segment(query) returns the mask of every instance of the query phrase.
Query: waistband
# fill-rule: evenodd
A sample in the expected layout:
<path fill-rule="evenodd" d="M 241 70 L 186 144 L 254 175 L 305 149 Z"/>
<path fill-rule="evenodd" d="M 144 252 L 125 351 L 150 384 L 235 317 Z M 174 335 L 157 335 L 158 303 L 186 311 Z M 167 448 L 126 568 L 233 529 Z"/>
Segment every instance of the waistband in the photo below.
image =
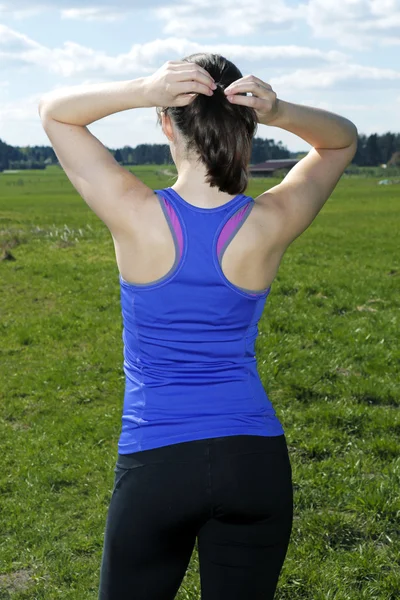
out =
<path fill-rule="evenodd" d="M 136 452 L 129 454 L 118 454 L 116 466 L 123 468 L 129 469 L 151 464 L 163 463 L 171 461 L 176 462 L 186 462 L 191 460 L 208 458 L 214 453 L 229 455 L 256 453 L 272 453 L 276 452 L 281 453 L 288 453 L 288 449 L 285 434 L 281 434 L 277 436 L 243 435 L 238 435 L 209 438 L 198 440 L 188 441 Z"/>

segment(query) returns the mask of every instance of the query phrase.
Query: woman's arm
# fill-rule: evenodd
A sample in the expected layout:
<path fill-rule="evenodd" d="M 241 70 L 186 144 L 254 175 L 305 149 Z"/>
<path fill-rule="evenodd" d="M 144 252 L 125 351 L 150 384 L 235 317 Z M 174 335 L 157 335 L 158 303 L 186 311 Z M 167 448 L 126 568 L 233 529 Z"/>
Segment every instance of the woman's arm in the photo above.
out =
<path fill-rule="evenodd" d="M 249 75 L 239 79 L 228 86 L 224 91 L 231 103 L 252 107 L 255 111 L 259 123 L 282 128 L 297 135 L 306 141 L 316 149 L 340 149 L 345 148 L 357 142 L 357 128 L 351 121 L 334 113 L 320 109 L 293 103 L 279 99 L 270 84 L 253 75 Z M 251 96 L 246 95 L 251 92 Z"/>
<path fill-rule="evenodd" d="M 39 112 L 42 124 L 61 166 L 72 184 L 87 204 L 106 225 L 114 237 L 130 234 L 144 202 L 153 195 L 153 191 L 131 172 L 116 161 L 113 155 L 86 126 L 91 123 L 115 112 L 142 105 L 143 99 L 141 91 L 143 79 L 138 80 L 77 86 L 63 90 L 57 90 L 44 95 L 39 102 Z"/>
<path fill-rule="evenodd" d="M 147 102 L 144 92 L 144 83 L 147 78 L 137 78 L 137 79 L 77 86 L 63 90 L 57 90 L 44 95 L 41 99 L 39 105 L 39 113 L 42 119 L 45 116 L 64 123 L 85 126 L 114 113 L 135 108 L 152 106 Z"/>
<path fill-rule="evenodd" d="M 269 232 L 270 243 L 281 255 L 294 240 L 309 227 L 330 196 L 347 166 L 354 156 L 357 148 L 358 134 L 356 126 L 349 120 L 336 114 L 316 108 L 295 104 L 278 99 L 270 84 L 250 74 L 240 79 L 224 89 L 228 99 L 235 104 L 252 107 L 256 112 L 259 123 L 279 127 L 297 135 L 313 146 L 308 154 L 291 169 L 280 183 L 255 199 L 266 207 L 268 223 L 273 222 L 274 233 Z"/>
<path fill-rule="evenodd" d="M 276 243 L 278 248 L 284 251 L 292 242 L 308 228 L 321 210 L 332 193 L 346 168 L 351 162 L 356 152 L 358 139 L 357 129 L 353 122 L 334 113 L 319 109 L 278 100 L 277 114 L 270 120 L 266 124 L 284 129 L 297 135 L 313 146 L 307 155 L 290 170 L 280 184 L 268 190 L 264 195 L 267 203 L 272 202 L 277 209 L 280 225 L 276 228 L 277 234 Z"/>
<path fill-rule="evenodd" d="M 265 119 L 265 123 L 261 119 L 261 123 L 277 127 L 284 129 L 297 135 L 303 139 L 315 148 L 340 149 L 352 145 L 357 138 L 357 129 L 353 122 L 337 114 L 317 108 L 297 104 L 277 99 L 278 106 L 276 116 L 271 120 Z"/>
<path fill-rule="evenodd" d="M 115 82 L 111 82 L 78 86 L 64 90 L 51 92 L 42 98 L 39 105 L 39 112 L 42 117 L 42 110 L 47 116 L 64 123 L 84 126 L 114 113 L 135 108 L 162 106 L 183 106 L 191 102 L 199 92 L 210 96 L 215 86 L 214 81 L 205 69 L 196 64 L 180 61 L 168 61 L 151 76 Z"/>
<path fill-rule="evenodd" d="M 63 90 L 57 90 L 44 95 L 39 102 L 39 112 L 43 126 L 61 165 L 72 184 L 88 205 L 107 226 L 115 238 L 128 236 L 131 240 L 133 230 L 140 227 L 141 210 L 147 200 L 154 197 L 154 192 L 129 170 L 120 165 L 106 147 L 89 130 L 87 126 L 95 121 L 114 113 L 138 107 L 167 106 L 182 106 L 187 104 L 199 93 L 211 94 L 212 79 L 202 67 L 185 62 L 169 61 L 151 76 L 123 81 L 77 86 Z"/>

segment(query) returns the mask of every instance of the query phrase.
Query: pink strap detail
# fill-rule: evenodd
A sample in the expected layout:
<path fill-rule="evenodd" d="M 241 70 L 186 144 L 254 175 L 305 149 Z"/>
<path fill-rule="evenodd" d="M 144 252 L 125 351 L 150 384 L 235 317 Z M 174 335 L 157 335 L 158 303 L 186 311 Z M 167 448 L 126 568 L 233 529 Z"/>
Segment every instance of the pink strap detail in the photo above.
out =
<path fill-rule="evenodd" d="M 217 245 L 217 255 L 219 259 L 222 248 L 225 244 L 229 237 L 232 235 L 233 231 L 239 227 L 240 223 L 244 218 L 248 210 L 250 210 L 251 205 L 247 204 L 236 212 L 229 220 L 225 225 L 222 230 L 219 237 Z"/>
<path fill-rule="evenodd" d="M 165 206 L 168 213 L 169 218 L 174 230 L 175 234 L 177 238 L 179 249 L 179 260 L 182 255 L 183 249 L 183 234 L 180 223 L 170 202 L 166 198 L 162 197 Z"/>

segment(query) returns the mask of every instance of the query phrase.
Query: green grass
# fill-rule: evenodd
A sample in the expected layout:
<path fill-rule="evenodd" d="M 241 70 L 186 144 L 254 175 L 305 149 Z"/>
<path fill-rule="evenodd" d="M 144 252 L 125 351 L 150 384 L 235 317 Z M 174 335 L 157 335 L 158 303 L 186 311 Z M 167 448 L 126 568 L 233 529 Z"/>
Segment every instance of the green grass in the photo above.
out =
<path fill-rule="evenodd" d="M 400 186 L 377 186 L 378 179 L 343 177 L 314 223 L 287 249 L 265 307 L 256 347 L 260 377 L 286 432 L 293 472 L 295 514 L 290 545 L 278 585 L 276 600 L 396 600 L 400 595 L 400 490 L 399 293 L 400 289 L 399 228 Z M 61 170 L 54 168 L 0 176 L 0 244 L 15 260 L 0 260 L 0 449 L 2 458 L 0 476 L 0 599 L 96 600 L 105 521 L 112 490 L 124 386 L 118 271 L 110 232 L 77 194 Z M 201 598 L 196 547 L 177 598 L 183 600 Z M 153 189 L 171 186 L 175 178 L 160 173 L 171 166 L 132 168 Z M 278 182 L 272 179 L 251 180 L 247 193 L 255 196 Z"/>

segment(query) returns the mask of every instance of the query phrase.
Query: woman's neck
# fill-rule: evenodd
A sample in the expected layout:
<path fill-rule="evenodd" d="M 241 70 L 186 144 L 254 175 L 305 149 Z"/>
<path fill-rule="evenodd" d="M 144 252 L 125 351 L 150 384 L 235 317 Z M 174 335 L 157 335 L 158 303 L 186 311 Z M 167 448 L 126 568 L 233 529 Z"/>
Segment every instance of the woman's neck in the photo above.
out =
<path fill-rule="evenodd" d="M 212 208 L 220 206 L 232 199 L 237 195 L 232 195 L 225 192 L 221 192 L 217 187 L 211 187 L 209 183 L 205 181 L 206 175 L 206 169 L 201 165 L 194 165 L 187 163 L 180 165 L 176 182 L 171 187 L 188 202 L 196 206 L 207 208 Z"/>

